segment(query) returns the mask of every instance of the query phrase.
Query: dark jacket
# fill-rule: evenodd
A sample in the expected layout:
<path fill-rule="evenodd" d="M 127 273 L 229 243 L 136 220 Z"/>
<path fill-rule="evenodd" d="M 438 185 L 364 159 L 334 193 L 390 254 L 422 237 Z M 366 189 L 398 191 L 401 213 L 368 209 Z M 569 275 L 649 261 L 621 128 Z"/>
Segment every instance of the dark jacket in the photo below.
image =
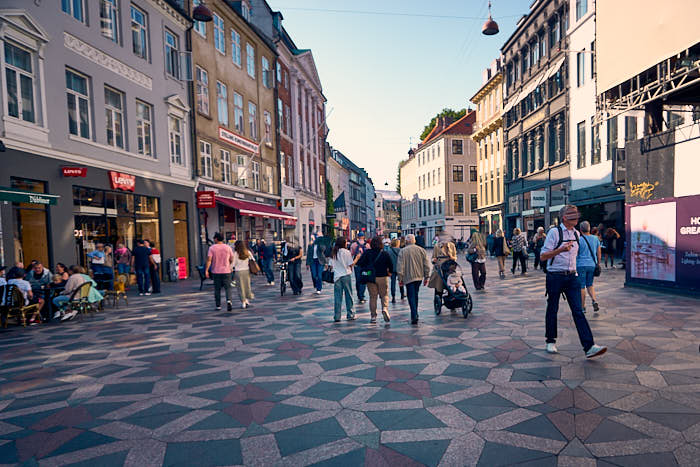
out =
<path fill-rule="evenodd" d="M 317 247 L 317 258 L 321 265 L 326 265 L 328 261 L 326 253 L 326 247 L 325 243 L 317 240 L 312 244 L 310 244 L 307 249 L 306 261 L 306 265 L 311 265 L 313 261 L 314 257 L 314 247 Z"/>
<path fill-rule="evenodd" d="M 505 237 L 494 237 L 493 250 L 494 257 L 495 256 L 505 256 L 504 251 Z"/>
<path fill-rule="evenodd" d="M 373 267 L 375 272 L 375 277 L 386 277 L 395 271 L 391 258 L 387 252 L 383 250 L 378 250 L 370 249 L 363 254 L 357 264 L 364 269 L 367 268 Z"/>
<path fill-rule="evenodd" d="M 276 249 L 273 243 L 270 245 L 266 244 L 263 247 L 261 244 L 259 256 L 260 255 L 260 260 L 274 260 L 276 257 Z"/>

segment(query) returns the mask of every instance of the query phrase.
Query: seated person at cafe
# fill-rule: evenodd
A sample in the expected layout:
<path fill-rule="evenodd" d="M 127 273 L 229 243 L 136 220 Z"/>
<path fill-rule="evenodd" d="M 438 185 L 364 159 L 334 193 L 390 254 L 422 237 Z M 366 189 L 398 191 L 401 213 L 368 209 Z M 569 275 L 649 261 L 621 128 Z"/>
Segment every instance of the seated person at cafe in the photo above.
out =
<path fill-rule="evenodd" d="M 37 260 L 32 261 L 33 267 L 26 275 L 25 278 L 30 284 L 35 301 L 39 304 L 39 310 L 41 314 L 44 307 L 48 289 L 51 282 L 51 272 L 46 268 L 44 268 L 41 262 Z M 49 317 L 44 316 L 45 322 Z"/>
<path fill-rule="evenodd" d="M 20 268 L 14 267 L 7 273 L 7 285 L 14 285 L 21 291 L 24 298 L 24 306 L 28 305 L 38 303 L 38 299 L 34 297 L 30 283 L 24 279 L 25 271 Z M 37 324 L 37 317 L 36 319 L 37 312 L 30 319 L 29 324 Z M 43 299 L 41 303 L 43 305 Z"/>
<path fill-rule="evenodd" d="M 73 311 L 65 313 L 63 309 L 66 304 L 68 303 L 73 292 L 85 282 L 84 276 L 81 273 L 81 269 L 78 265 L 73 265 L 68 269 L 69 277 L 66 283 L 63 291 L 53 299 L 53 303 L 57 309 L 56 313 L 54 314 L 53 319 L 61 318 L 62 321 L 72 319 L 77 313 L 77 311 Z"/>
<path fill-rule="evenodd" d="M 5 285 L 7 282 L 5 277 L 6 267 L 4 266 L 0 266 L 0 286 Z"/>

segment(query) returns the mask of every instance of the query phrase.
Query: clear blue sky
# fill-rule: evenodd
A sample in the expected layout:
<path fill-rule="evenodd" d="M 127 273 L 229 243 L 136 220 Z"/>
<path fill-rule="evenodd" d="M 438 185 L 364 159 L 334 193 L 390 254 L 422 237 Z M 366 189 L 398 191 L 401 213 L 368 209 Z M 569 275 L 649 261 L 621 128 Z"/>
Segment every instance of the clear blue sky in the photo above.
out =
<path fill-rule="evenodd" d="M 487 0 L 434 0 L 430 2 L 415 0 L 357 0 L 352 2 L 336 0 L 268 0 L 271 7 L 282 12 L 284 19 L 283 24 L 299 48 L 308 48 L 312 50 L 327 100 L 329 143 L 368 171 L 377 189 L 385 189 L 384 183 L 388 181 L 391 189 L 395 188 L 397 163 L 406 157 L 411 136 L 414 146 L 423 128 L 435 114 L 445 107 L 459 109 L 472 105 L 468 101 L 482 85 L 482 71 L 499 55 L 501 46 L 514 30 L 517 20 L 528 11 L 531 0 L 492 0 L 492 16 L 499 23 L 500 34 L 493 36 L 482 36 L 481 28 L 487 15 Z M 350 10 L 360 12 L 389 12 L 393 15 L 336 12 L 316 10 Z M 426 17 L 409 15 L 433 15 L 437 17 Z"/>

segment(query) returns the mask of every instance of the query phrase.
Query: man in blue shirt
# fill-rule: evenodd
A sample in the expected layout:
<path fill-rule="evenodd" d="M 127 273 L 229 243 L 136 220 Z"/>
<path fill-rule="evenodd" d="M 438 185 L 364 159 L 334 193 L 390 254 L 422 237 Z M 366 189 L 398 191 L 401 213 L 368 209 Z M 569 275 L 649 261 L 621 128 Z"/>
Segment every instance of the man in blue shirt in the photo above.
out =
<path fill-rule="evenodd" d="M 556 343 L 557 333 L 557 318 L 560 296 L 564 294 L 571 310 L 573 319 L 582 345 L 587 358 L 595 357 L 603 354 L 607 351 L 606 347 L 595 344 L 591 330 L 583 312 L 581 301 L 580 285 L 576 269 L 576 260 L 579 249 L 580 236 L 575 228 L 579 218 L 579 213 L 577 207 L 572 205 L 566 205 L 559 212 L 560 225 L 549 230 L 540 255 L 541 261 L 548 262 L 546 280 L 547 301 L 546 318 L 546 352 L 551 353 L 557 353 Z"/>
<path fill-rule="evenodd" d="M 585 313 L 586 289 L 591 298 L 594 312 L 599 312 L 599 306 L 597 302 L 593 284 L 594 280 L 594 273 L 596 265 L 599 265 L 601 257 L 601 246 L 598 237 L 590 234 L 590 223 L 587 221 L 582 221 L 579 226 L 581 233 L 577 258 L 577 271 L 579 278 L 581 290 L 581 300 L 584 313 Z"/>

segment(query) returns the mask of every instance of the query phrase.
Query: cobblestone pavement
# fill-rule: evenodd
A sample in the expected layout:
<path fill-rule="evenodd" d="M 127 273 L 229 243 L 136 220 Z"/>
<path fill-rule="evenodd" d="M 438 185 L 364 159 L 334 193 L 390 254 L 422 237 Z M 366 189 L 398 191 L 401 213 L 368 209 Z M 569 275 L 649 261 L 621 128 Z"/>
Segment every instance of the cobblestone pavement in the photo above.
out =
<path fill-rule="evenodd" d="M 700 465 L 700 301 L 622 287 L 623 271 L 604 271 L 598 283 L 601 313 L 588 316 L 597 341 L 611 348 L 601 359 L 585 360 L 565 302 L 560 317 L 559 355 L 544 353 L 544 278 L 541 272 L 498 280 L 494 262 L 488 261 L 487 293 L 474 292 L 474 314 L 467 319 L 445 310 L 439 317 L 432 312 L 432 292 L 422 288 L 420 326 L 410 326 L 407 302 L 390 304 L 391 324 L 369 324 L 367 305 L 359 305 L 358 321 L 332 324 L 332 290 L 325 288 L 321 297 L 310 293 L 308 276 L 304 295 L 279 297 L 278 287 L 264 287 L 258 277 L 254 307 L 229 313 L 214 310 L 210 284 L 201 293 L 193 282 L 164 285 L 164 296 L 132 297 L 131 305 L 68 323 L 0 331 L 0 463 L 35 465 L 310 465 L 515 465 Z"/>

